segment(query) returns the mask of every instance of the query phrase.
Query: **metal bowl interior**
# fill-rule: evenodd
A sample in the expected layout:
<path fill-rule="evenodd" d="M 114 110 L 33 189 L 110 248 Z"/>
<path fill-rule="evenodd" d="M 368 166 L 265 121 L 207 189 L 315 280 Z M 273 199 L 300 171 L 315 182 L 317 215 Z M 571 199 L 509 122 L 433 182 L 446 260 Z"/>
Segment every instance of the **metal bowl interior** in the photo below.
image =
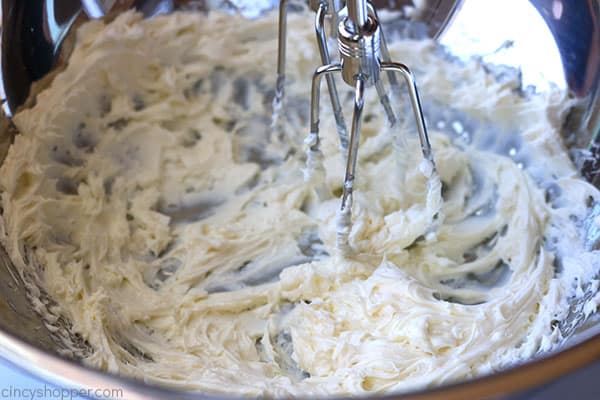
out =
<path fill-rule="evenodd" d="M 600 129 L 598 90 L 600 58 L 599 4 L 593 0 L 577 2 L 541 0 L 515 0 L 490 2 L 439 0 L 431 2 L 408 23 L 402 12 L 397 22 L 410 27 L 405 33 L 435 37 L 454 55 L 464 58 L 477 56 L 487 63 L 507 66 L 520 71 L 523 89 L 534 86 L 536 91 L 543 91 L 555 86 L 568 89 L 573 96 L 582 99 L 573 110 L 564 128 L 565 142 L 571 149 L 588 148 L 593 154 L 578 164 L 587 180 L 595 182 L 597 167 L 596 135 Z M 63 330 L 58 332 L 47 328 L 40 316 L 31 308 L 27 293 L 5 251 L 0 246 L 0 354 L 31 373 L 68 387 L 81 388 L 121 388 L 127 398 L 165 397 L 176 394 L 167 390 L 89 369 L 79 363 L 73 354 L 69 354 L 61 343 L 62 335 L 71 335 L 68 320 L 62 320 Z M 47 72 L 67 59 L 70 46 L 68 32 L 84 18 L 79 1 L 63 2 L 59 11 L 53 1 L 39 2 L 34 10 L 32 2 L 2 1 L 3 24 L 2 39 L 2 82 L 0 94 L 5 98 L 4 111 L 9 116 L 21 106 L 27 107 L 34 101 L 35 95 L 51 77 Z M 496 374 L 463 383 L 405 395 L 409 398 L 460 398 L 507 394 L 543 383 L 600 358 L 600 319 L 597 315 L 585 323 L 580 311 L 574 304 L 572 320 L 578 322 L 577 329 L 561 351 Z M 213 8 L 241 13 L 253 18 L 278 6 L 276 1 L 208 1 L 136 0 L 134 5 L 148 17 L 181 9 L 205 11 Z M 0 116 L 0 161 L 17 131 L 7 116 Z M 591 228 L 585 234 L 590 246 L 598 248 L 600 233 Z M 209 394 L 177 392 L 179 398 L 219 398 Z M 44 32 L 34 30 L 45 17 L 45 24 L 55 28 Z M 380 7 L 397 3 L 392 1 L 374 1 Z M 117 9 L 124 9 L 132 4 L 118 4 Z M 42 82 L 31 87 L 31 83 L 45 77 Z M 401 9 L 406 2 L 399 2 L 395 9 Z M 32 49 L 31 53 L 24 52 L 24 48 Z M 600 214 L 596 209 L 592 217 Z"/>

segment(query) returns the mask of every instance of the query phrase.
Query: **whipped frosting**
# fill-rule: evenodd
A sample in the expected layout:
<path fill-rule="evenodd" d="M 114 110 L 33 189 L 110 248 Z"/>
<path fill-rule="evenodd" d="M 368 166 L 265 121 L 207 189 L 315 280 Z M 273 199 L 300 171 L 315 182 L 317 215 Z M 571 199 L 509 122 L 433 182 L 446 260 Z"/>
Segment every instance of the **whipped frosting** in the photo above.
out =
<path fill-rule="evenodd" d="M 93 21 L 81 26 L 69 65 L 37 99 L 36 105 L 13 118 L 20 131 L 0 170 L 2 198 L 2 242 L 32 293 L 32 300 L 51 328 L 62 315 L 88 346 L 82 349 L 65 337 L 66 344 L 89 366 L 181 389 L 247 395 L 352 395 L 404 391 L 457 381 L 492 372 L 558 348 L 564 339 L 559 323 L 568 319 L 570 302 L 597 288 L 598 254 L 586 245 L 580 229 L 600 195 L 596 189 L 580 179 L 560 141 L 559 129 L 571 102 L 561 91 L 522 97 L 517 80 L 498 81 L 476 61 L 454 62 L 430 41 L 396 41 L 390 45 L 392 57 L 414 68 L 425 107 L 441 188 L 428 187 L 433 166 L 422 160 L 411 112 L 402 98 L 393 101 L 402 121 L 390 129 L 374 93 L 367 91 L 351 222 L 342 226 L 353 252 L 341 254 L 336 247 L 344 166 L 329 101 L 322 101 L 321 154 L 309 159 L 309 167 L 318 171 L 318 179 L 305 179 L 308 123 L 309 77 L 319 63 L 311 15 L 289 15 L 288 81 L 280 126 L 270 127 L 275 82 L 276 15 L 250 20 L 235 15 L 179 13 L 146 20 L 130 11 L 109 22 Z M 585 303 L 586 316 L 596 311 L 597 295 Z M 43 289 L 54 301 L 36 301 Z M 352 102 L 340 86 L 346 110 Z"/>

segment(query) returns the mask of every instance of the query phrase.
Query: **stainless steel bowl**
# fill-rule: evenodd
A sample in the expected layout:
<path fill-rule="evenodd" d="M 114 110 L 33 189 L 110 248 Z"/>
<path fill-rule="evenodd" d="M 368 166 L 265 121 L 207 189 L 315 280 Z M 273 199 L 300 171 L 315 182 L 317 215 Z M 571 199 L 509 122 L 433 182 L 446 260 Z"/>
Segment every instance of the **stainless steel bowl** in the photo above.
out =
<path fill-rule="evenodd" d="M 515 68 L 521 76 L 524 90 L 534 85 L 537 91 L 547 90 L 553 85 L 568 89 L 573 96 L 581 99 L 578 106 L 573 109 L 564 125 L 563 136 L 585 178 L 597 184 L 600 158 L 600 106 L 598 98 L 600 75 L 600 3 L 596 0 L 501 0 L 484 2 L 475 0 L 430 0 L 427 7 L 409 23 L 401 20 L 395 22 L 407 25 L 406 34 L 433 36 L 459 57 L 480 57 L 484 62 Z M 258 2 L 247 0 L 191 0 L 83 1 L 83 7 L 79 0 L 43 1 L 0 0 L 2 15 L 0 93 L 5 114 L 0 116 L 0 161 L 4 158 L 9 144 L 17 132 L 9 117 L 21 107 L 29 107 L 35 100 L 35 95 L 51 79 L 53 70 L 67 59 L 71 45 L 68 33 L 81 21 L 101 14 L 113 5 L 117 11 L 134 5 L 148 17 L 178 9 L 205 10 L 215 8 L 255 15 L 277 6 L 277 0 Z M 58 332 L 50 331 L 30 306 L 24 287 L 4 250 L 0 247 L 0 355 L 33 374 L 64 387 L 88 390 L 87 394 L 93 397 L 95 389 L 118 390 L 112 395 L 130 399 L 177 397 L 182 398 L 220 398 L 213 395 L 177 392 L 92 370 L 66 354 L 60 336 L 69 335 L 69 320 L 62 321 L 64 330 Z M 574 304 L 570 322 L 575 321 L 578 328 L 561 351 L 499 373 L 458 384 L 407 394 L 405 398 L 426 399 L 435 398 L 456 399 L 506 395 L 547 382 L 594 361 L 600 360 L 600 318 L 596 316 L 584 323 L 578 305 Z M 586 233 L 590 248 L 598 248 L 600 233 L 590 228 Z M 390 6 L 400 10 L 409 1 L 374 1 L 377 7 Z"/>

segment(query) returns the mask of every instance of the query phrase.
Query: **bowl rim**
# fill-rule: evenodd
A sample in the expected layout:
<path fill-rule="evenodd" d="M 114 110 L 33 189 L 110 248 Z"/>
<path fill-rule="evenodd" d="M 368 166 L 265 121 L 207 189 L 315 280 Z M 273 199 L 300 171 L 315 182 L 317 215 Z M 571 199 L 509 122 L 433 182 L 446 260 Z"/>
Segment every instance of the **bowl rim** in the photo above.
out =
<path fill-rule="evenodd" d="M 204 399 L 228 399 L 241 398 L 228 395 L 197 391 L 179 390 L 125 376 L 119 376 L 90 367 L 76 361 L 43 350 L 18 338 L 12 334 L 0 330 L 0 356 L 22 370 L 51 384 L 58 385 L 64 390 L 87 391 L 89 397 L 94 390 L 116 390 L 120 398 L 133 400 L 159 398 Z M 600 334 L 596 334 L 566 349 L 493 373 L 472 379 L 441 386 L 394 394 L 383 394 L 377 398 L 387 400 L 402 399 L 411 400 L 430 400 L 442 398 L 448 400 L 476 399 L 506 396 L 542 385 L 594 362 L 600 360 Z M 344 399 L 349 397 L 327 397 L 331 399 Z"/>

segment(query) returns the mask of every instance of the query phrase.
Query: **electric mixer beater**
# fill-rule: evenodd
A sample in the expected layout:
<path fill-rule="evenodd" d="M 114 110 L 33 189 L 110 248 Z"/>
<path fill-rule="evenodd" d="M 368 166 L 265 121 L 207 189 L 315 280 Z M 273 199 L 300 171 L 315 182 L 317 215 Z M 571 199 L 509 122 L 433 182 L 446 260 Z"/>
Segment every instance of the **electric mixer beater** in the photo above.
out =
<path fill-rule="evenodd" d="M 352 198 L 356 173 L 356 168 L 363 110 L 365 89 L 374 85 L 391 127 L 396 125 L 397 119 L 392 108 L 381 78 L 382 72 L 387 72 L 389 82 L 393 93 L 398 93 L 400 87 L 396 74 L 400 75 L 405 81 L 416 124 L 423 160 L 419 169 L 428 179 L 428 193 L 434 192 L 433 197 L 441 197 L 441 184 L 436 170 L 432 151 L 427 132 L 423 113 L 415 80 L 409 68 L 403 64 L 391 60 L 375 8 L 365 0 L 347 0 L 344 8 L 342 0 L 310 0 L 311 8 L 316 11 L 315 28 L 319 50 L 323 65 L 317 68 L 312 79 L 310 123 L 310 133 L 304 142 L 308 146 L 307 159 L 307 177 L 318 174 L 321 181 L 325 172 L 322 163 L 323 156 L 320 150 L 319 125 L 320 84 L 323 77 L 326 79 L 342 151 L 347 153 L 345 174 L 340 206 L 338 213 L 337 246 L 343 251 L 350 251 L 349 238 L 351 224 Z M 279 9 L 279 43 L 277 73 L 277 86 L 274 108 L 281 107 L 284 91 L 285 76 L 286 26 L 287 0 L 282 0 Z M 350 136 L 348 137 L 342 110 L 333 75 L 338 72 L 342 75 L 343 81 L 354 89 L 354 106 Z M 331 63 L 324 26 L 325 15 L 332 17 L 332 22 L 337 28 L 337 43 L 341 61 Z M 433 216 L 433 223 L 439 222 L 441 209 Z"/>

